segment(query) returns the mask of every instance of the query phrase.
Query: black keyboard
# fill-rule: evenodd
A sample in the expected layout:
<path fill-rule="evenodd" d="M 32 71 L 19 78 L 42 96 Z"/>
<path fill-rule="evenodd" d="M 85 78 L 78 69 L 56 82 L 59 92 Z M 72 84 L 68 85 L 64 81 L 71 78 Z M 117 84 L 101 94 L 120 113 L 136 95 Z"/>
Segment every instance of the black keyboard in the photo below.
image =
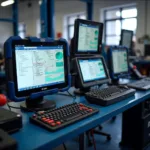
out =
<path fill-rule="evenodd" d="M 30 118 L 30 122 L 45 128 L 49 130 L 50 131 L 54 131 L 59 129 L 64 128 L 64 127 L 88 117 L 95 114 L 99 112 L 99 110 L 92 107 L 87 106 L 81 103 L 75 103 L 67 105 L 51 110 L 41 111 L 40 111 L 36 113 L 31 117 Z"/>
<path fill-rule="evenodd" d="M 146 78 L 144 79 L 143 79 L 136 81 L 132 83 L 127 84 L 127 86 L 135 89 L 142 90 L 146 90 L 150 89 L 150 78 Z"/>
<path fill-rule="evenodd" d="M 109 87 L 102 89 L 93 89 L 89 92 L 86 93 L 85 96 L 86 94 L 86 99 L 91 103 L 92 103 L 104 106 L 110 105 L 117 102 L 125 99 L 134 95 L 135 94 L 135 90 L 133 89 L 128 88 L 124 86 L 109 86 Z"/>

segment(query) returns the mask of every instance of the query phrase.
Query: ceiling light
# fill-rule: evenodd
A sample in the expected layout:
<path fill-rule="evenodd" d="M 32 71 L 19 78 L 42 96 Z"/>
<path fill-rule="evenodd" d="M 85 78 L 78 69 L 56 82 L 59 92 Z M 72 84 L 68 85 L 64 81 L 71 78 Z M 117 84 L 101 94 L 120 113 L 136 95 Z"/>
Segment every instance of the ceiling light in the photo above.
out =
<path fill-rule="evenodd" d="M 10 5 L 12 5 L 14 2 L 14 0 L 8 0 L 1 3 L 2 8 L 3 7 Z"/>

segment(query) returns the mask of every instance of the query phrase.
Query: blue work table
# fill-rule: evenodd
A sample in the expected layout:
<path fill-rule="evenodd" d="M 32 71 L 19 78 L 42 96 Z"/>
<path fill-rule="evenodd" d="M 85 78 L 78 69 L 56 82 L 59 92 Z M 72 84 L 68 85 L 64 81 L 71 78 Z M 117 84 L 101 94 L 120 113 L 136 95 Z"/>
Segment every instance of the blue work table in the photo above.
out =
<path fill-rule="evenodd" d="M 83 142 L 80 142 L 80 149 L 85 149 L 84 144 L 85 136 L 84 132 L 88 130 L 95 127 L 100 124 L 115 116 L 136 105 L 150 98 L 150 91 L 142 92 L 138 91 L 134 96 L 122 101 L 109 106 L 104 107 L 96 105 L 92 105 L 88 103 L 84 97 L 77 97 L 75 101 L 73 98 L 68 96 L 58 95 L 47 96 L 47 98 L 52 99 L 56 101 L 57 107 L 74 102 L 81 102 L 99 109 L 100 111 L 99 113 L 83 120 L 73 124 L 58 131 L 54 132 L 50 132 L 36 125 L 32 124 L 29 121 L 29 117 L 34 113 L 21 112 L 21 113 L 23 117 L 23 128 L 19 131 L 13 134 L 12 133 L 12 137 L 16 139 L 18 142 L 19 150 L 23 150 L 42 149 L 51 149 L 61 144 L 66 141 L 78 136 L 80 137 L 79 139 Z"/>

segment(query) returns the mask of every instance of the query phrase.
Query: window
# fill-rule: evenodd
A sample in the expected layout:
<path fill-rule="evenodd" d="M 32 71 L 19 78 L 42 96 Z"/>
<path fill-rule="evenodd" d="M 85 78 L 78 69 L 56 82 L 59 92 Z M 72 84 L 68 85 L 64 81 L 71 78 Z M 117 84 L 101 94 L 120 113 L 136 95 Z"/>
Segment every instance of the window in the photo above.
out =
<path fill-rule="evenodd" d="M 104 10 L 104 21 L 105 25 L 104 38 L 106 44 L 109 45 L 119 45 L 120 37 L 121 33 L 121 29 L 125 29 L 134 31 L 134 35 L 136 33 L 137 23 L 137 10 L 136 6 L 128 6 L 126 7 L 121 7 L 114 9 L 112 9 Z"/>
<path fill-rule="evenodd" d="M 22 38 L 25 38 L 26 36 L 26 25 L 23 23 L 19 23 L 18 31 L 18 35 Z"/>
<path fill-rule="evenodd" d="M 73 38 L 74 32 L 74 25 L 75 19 L 79 18 L 82 19 L 86 19 L 85 13 L 78 13 L 80 14 L 76 14 L 67 16 L 66 20 L 66 24 L 67 30 L 66 29 L 67 33 L 67 39 L 70 40 L 71 40 L 72 36 Z"/>
<path fill-rule="evenodd" d="M 36 22 L 36 37 L 40 38 L 41 36 L 41 22 L 40 21 L 42 20 L 38 19 Z"/>

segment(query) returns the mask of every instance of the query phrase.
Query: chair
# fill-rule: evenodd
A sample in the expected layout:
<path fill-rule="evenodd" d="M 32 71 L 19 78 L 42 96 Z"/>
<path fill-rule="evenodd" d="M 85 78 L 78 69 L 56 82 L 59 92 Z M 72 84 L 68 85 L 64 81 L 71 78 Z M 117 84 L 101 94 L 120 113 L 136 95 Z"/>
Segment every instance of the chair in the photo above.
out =
<path fill-rule="evenodd" d="M 101 131 L 103 127 L 100 125 L 98 126 L 99 130 L 95 128 L 93 129 L 88 130 L 86 133 L 88 142 L 88 146 L 93 146 L 91 145 L 96 144 L 94 143 L 95 139 L 92 139 L 90 138 L 93 137 L 94 138 L 94 134 L 103 135 L 101 136 L 106 136 L 106 137 L 108 141 L 111 140 L 111 135 L 107 133 L 100 131 L 100 129 Z M 112 121 L 115 121 L 116 117 L 115 115 L 112 119 Z"/>

